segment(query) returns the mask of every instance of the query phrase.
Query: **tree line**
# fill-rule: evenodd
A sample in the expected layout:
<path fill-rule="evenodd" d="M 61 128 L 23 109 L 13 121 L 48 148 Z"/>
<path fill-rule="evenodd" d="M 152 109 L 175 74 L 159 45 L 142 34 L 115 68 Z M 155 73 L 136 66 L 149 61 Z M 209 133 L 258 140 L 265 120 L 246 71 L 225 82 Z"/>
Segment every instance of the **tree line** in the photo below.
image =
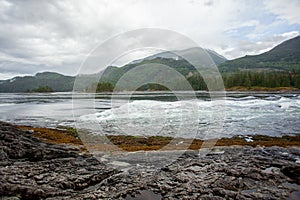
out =
<path fill-rule="evenodd" d="M 230 88 L 235 86 L 254 87 L 266 87 L 270 88 L 281 87 L 290 87 L 299 88 L 300 90 L 300 74 L 296 73 L 278 72 L 259 72 L 243 71 L 241 72 L 228 74 L 224 74 L 223 77 L 224 84 L 226 88 Z"/>
<path fill-rule="evenodd" d="M 233 73 L 226 73 L 222 74 L 225 89 L 226 88 L 239 87 L 243 87 L 247 88 L 256 87 L 272 88 L 281 87 L 291 87 L 300 89 L 300 73 L 295 73 L 279 72 L 281 71 L 276 72 L 264 71 L 266 72 L 243 71 Z M 207 86 L 203 78 L 200 74 L 195 74 L 187 78 L 188 81 L 194 90 L 207 90 Z M 97 84 L 95 83 L 86 89 L 87 92 L 112 92 L 114 89 L 114 84 L 107 82 L 100 82 Z M 158 84 L 150 83 L 140 87 L 136 90 L 142 91 L 151 90 L 159 90 L 161 91 L 170 90 L 166 87 Z M 175 82 L 173 84 L 181 84 Z"/>
<path fill-rule="evenodd" d="M 300 73 L 274 72 L 265 72 L 243 71 L 234 73 L 223 73 L 222 76 L 225 88 L 230 88 L 240 86 L 247 88 L 256 87 L 274 88 L 279 87 L 291 87 L 300 89 Z M 187 78 L 194 90 L 207 90 L 206 84 L 202 76 L 197 74 Z"/>
<path fill-rule="evenodd" d="M 31 93 L 31 92 L 34 93 L 50 93 L 55 91 L 50 87 L 48 86 L 38 86 L 38 87 L 31 90 L 27 89 L 29 90 L 26 90 L 26 92 Z"/>
<path fill-rule="evenodd" d="M 112 83 L 108 82 L 101 82 L 97 83 L 94 83 L 90 86 L 85 89 L 86 92 L 112 92 L 114 89 L 114 85 Z"/>

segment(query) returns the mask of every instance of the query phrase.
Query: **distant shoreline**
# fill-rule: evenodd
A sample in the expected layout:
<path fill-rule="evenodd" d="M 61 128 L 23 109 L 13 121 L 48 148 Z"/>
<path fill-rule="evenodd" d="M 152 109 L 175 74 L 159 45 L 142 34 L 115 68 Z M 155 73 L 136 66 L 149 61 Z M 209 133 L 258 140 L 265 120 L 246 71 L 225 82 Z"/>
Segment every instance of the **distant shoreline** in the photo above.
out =
<path fill-rule="evenodd" d="M 300 89 L 299 88 L 289 87 L 277 87 L 273 88 L 263 87 L 248 87 L 240 86 L 237 86 L 233 87 L 224 89 L 227 91 L 245 91 L 245 92 L 249 91 L 253 92 L 257 91 L 262 92 L 281 92 L 296 91 L 300 91 Z"/>
<path fill-rule="evenodd" d="M 249 87 L 239 86 L 235 86 L 230 88 L 225 88 L 225 91 L 228 92 L 252 92 L 250 93 L 257 92 L 300 92 L 300 90 L 299 88 L 289 87 L 277 87 L 273 88 L 263 87 Z M 74 91 L 53 91 L 51 92 L 0 92 L 0 94 L 42 94 L 61 93 L 70 93 Z M 150 92 L 167 92 L 172 93 L 172 91 L 166 90 L 147 90 L 143 91 L 133 91 L 134 92 L 139 92 L 143 93 Z M 132 91 L 114 91 L 112 92 L 97 92 L 94 94 L 111 94 L 115 93 L 132 92 Z M 198 92 L 202 91 L 209 92 L 223 92 L 221 91 L 217 91 L 199 90 L 192 90 L 191 92 Z M 188 92 L 190 91 L 181 90 L 183 91 L 176 91 L 179 92 Z M 78 92 L 81 93 L 94 93 L 92 92 Z"/>

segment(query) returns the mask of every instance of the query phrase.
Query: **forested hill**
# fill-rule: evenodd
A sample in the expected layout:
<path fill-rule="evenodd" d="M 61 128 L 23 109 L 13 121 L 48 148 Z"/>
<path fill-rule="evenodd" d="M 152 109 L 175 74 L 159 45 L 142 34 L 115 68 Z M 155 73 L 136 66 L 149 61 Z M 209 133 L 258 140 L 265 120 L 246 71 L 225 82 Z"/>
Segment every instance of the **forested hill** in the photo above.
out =
<path fill-rule="evenodd" d="M 51 72 L 45 72 L 41 73 L 38 73 L 34 76 L 15 77 L 11 79 L 7 80 L 4 80 L 0 81 L 0 92 L 35 92 L 36 90 L 38 93 L 40 88 L 47 88 L 48 91 L 58 91 L 56 92 L 72 91 L 73 86 L 75 78 L 76 77 L 62 75 L 62 74 Z"/>
<path fill-rule="evenodd" d="M 251 56 L 247 55 L 241 58 L 236 59 L 227 61 L 219 65 L 219 70 L 222 72 L 232 72 L 241 71 L 246 69 L 261 70 L 273 70 L 296 71 L 300 72 L 300 35 L 294 38 L 286 41 L 280 44 L 269 51 L 266 52 L 259 55 L 255 55 Z"/>
<path fill-rule="evenodd" d="M 140 63 L 144 61 L 151 60 L 159 58 L 163 58 L 178 60 L 184 59 L 179 56 L 180 55 L 184 57 L 188 55 L 190 61 L 198 63 L 199 62 L 201 62 L 201 60 L 207 60 L 209 56 L 213 61 L 216 65 L 218 65 L 226 61 L 227 61 L 227 59 L 214 51 L 209 49 L 203 49 L 199 47 L 195 47 L 186 49 L 182 50 L 172 51 L 167 51 L 155 54 L 142 59 L 136 60 L 131 62 L 131 64 L 133 64 Z"/>
<path fill-rule="evenodd" d="M 201 65 L 206 66 L 209 61 L 211 65 L 211 59 L 214 63 L 219 64 L 226 61 L 226 58 L 211 50 L 206 50 L 201 48 L 195 47 L 196 48 L 191 48 L 178 51 L 172 51 L 174 52 L 167 51 L 152 55 L 145 58 L 133 61 L 121 67 L 115 67 L 111 66 L 107 67 L 105 71 L 101 73 L 101 78 L 100 82 L 108 82 L 112 84 L 116 84 L 119 79 L 126 73 L 132 69 L 138 66 L 143 65 L 147 65 L 149 68 L 149 73 L 151 72 L 151 68 L 156 64 L 161 64 L 169 67 L 177 71 L 183 75 L 187 77 L 197 73 L 197 70 L 187 61 L 178 55 L 184 56 L 182 57 L 188 56 L 190 61 L 197 63 Z M 144 74 L 131 74 L 136 72 L 130 72 L 132 77 L 135 77 L 136 80 L 146 80 L 149 74 L 145 72 Z"/>

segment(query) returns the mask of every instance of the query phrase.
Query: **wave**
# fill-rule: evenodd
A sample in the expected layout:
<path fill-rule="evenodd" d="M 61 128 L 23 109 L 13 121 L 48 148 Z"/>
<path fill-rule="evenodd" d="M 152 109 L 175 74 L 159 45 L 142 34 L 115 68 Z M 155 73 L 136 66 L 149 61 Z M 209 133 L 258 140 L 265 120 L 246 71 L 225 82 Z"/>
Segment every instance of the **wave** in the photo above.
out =
<path fill-rule="evenodd" d="M 119 107 L 92 114 L 81 116 L 79 120 L 99 123 L 103 131 L 112 134 L 120 134 L 124 133 L 132 135 L 159 135 L 170 136 L 178 134 L 178 129 L 184 129 L 184 131 L 180 130 L 180 137 L 190 137 L 195 128 L 195 124 L 197 124 L 196 128 L 200 134 L 196 137 L 202 138 L 205 134 L 213 137 L 217 137 L 221 134 L 229 134 L 229 135 L 258 133 L 273 135 L 280 133 L 292 132 L 298 130 L 299 126 L 294 119 L 299 119 L 300 107 L 300 99 L 283 97 L 270 99 L 261 99 L 254 97 L 249 97 L 239 101 L 233 100 L 232 99 L 211 101 L 197 100 L 191 100 L 172 102 L 166 102 L 147 100 L 139 100 L 126 103 Z M 295 128 L 286 128 L 284 123 L 289 123 Z M 274 131 L 274 128 L 276 123 L 282 125 Z M 281 121 L 284 117 L 287 121 Z M 298 117 L 294 116 L 298 113 Z"/>
<path fill-rule="evenodd" d="M 151 99 L 147 99 L 147 95 L 139 94 L 140 98 L 131 100 L 124 94 L 126 98 L 119 96 L 115 99 L 110 99 L 105 96 L 98 94 L 95 99 L 93 95 L 77 94 L 73 97 L 75 100 L 72 104 L 72 95 L 58 94 L 37 95 L 33 94 L 6 94 L 0 95 L 0 120 L 9 120 L 20 124 L 24 123 L 39 126 L 54 126 L 64 123 L 72 125 L 73 113 L 77 123 L 87 124 L 91 131 L 109 134 L 150 135 L 174 136 L 183 137 L 193 137 L 195 133 L 197 138 L 228 136 L 246 134 L 258 134 L 275 135 L 296 134 L 300 133 L 300 94 L 275 94 L 259 93 L 255 94 L 233 93 L 228 97 L 212 100 L 208 98 L 206 94 L 198 99 L 186 95 L 186 100 L 180 101 L 174 101 L 170 99 L 159 98 L 155 99 L 155 93 L 151 93 Z M 159 93 L 159 97 L 165 94 Z M 170 96 L 169 93 L 164 96 Z"/>

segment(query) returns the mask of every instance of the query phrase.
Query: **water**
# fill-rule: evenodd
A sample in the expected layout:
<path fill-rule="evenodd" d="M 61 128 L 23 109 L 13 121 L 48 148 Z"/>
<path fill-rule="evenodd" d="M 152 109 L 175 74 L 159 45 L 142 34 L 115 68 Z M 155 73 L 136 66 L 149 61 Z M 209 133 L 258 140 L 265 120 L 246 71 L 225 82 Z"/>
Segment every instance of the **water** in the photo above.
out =
<path fill-rule="evenodd" d="M 221 96 L 212 101 L 207 92 L 199 92 L 196 94 L 197 98 L 193 98 L 193 94 L 188 92 L 180 92 L 180 102 L 174 94 L 166 92 L 149 92 L 147 93 L 139 92 L 132 95 L 129 93 L 120 93 L 112 96 L 108 94 L 81 94 L 63 93 L 41 94 L 0 94 L 0 120 L 25 125 L 29 125 L 43 127 L 72 126 L 79 125 L 95 133 L 114 134 L 137 135 L 147 136 L 152 135 L 159 135 L 166 136 L 207 138 L 230 137 L 234 135 L 244 135 L 261 134 L 273 136 L 292 135 L 300 133 L 300 93 L 239 93 L 233 92 L 227 93 L 225 98 Z"/>

